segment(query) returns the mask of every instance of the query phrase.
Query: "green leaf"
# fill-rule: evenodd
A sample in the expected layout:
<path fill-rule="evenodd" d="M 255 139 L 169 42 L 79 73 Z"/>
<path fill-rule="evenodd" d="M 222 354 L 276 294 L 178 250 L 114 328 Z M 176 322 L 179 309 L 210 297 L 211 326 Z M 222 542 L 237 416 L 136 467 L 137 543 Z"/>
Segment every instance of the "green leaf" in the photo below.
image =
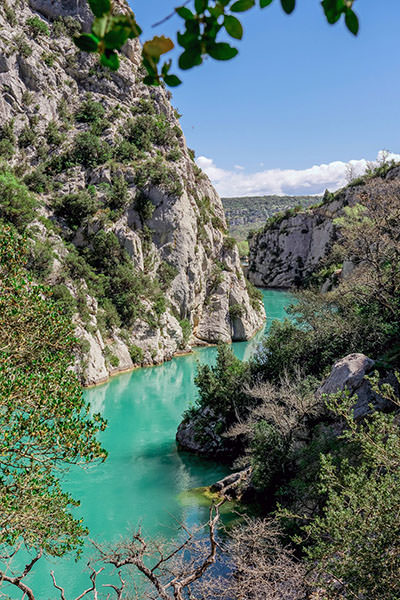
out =
<path fill-rule="evenodd" d="M 195 17 L 193 13 L 187 8 L 182 6 L 183 7 L 176 8 L 175 10 L 178 15 L 185 20 L 193 20 Z"/>
<path fill-rule="evenodd" d="M 238 50 L 230 46 L 229 44 L 221 42 L 221 43 L 210 44 L 207 48 L 208 54 L 213 58 L 217 60 L 230 60 L 238 54 Z"/>
<path fill-rule="evenodd" d="M 200 14 L 203 13 L 206 9 L 208 4 L 208 0 L 195 0 L 195 7 L 196 13 Z"/>
<path fill-rule="evenodd" d="M 74 37 L 73 40 L 76 46 L 81 50 L 87 52 L 95 52 L 98 50 L 99 40 L 97 37 L 92 34 L 88 34 L 84 33 L 79 37 Z"/>
<path fill-rule="evenodd" d="M 260 8 L 264 8 L 272 3 L 273 0 L 260 0 Z"/>
<path fill-rule="evenodd" d="M 153 85 L 155 86 L 159 85 L 159 81 L 158 80 L 155 76 L 149 75 L 148 75 L 144 77 L 143 82 L 144 84 L 149 85 Z"/>
<path fill-rule="evenodd" d="M 109 49 L 121 49 L 124 44 L 125 44 L 129 37 L 129 30 L 122 28 L 116 28 L 105 34 L 104 39 L 105 47 Z"/>
<path fill-rule="evenodd" d="M 357 16 L 353 10 L 351 9 L 350 9 L 346 11 L 345 20 L 346 25 L 349 30 L 353 35 L 357 36 L 359 29 L 359 21 Z"/>
<path fill-rule="evenodd" d="M 171 87 L 175 87 L 181 84 L 183 82 L 175 75 L 166 75 L 165 77 L 164 75 L 164 80 L 167 85 Z"/>
<path fill-rule="evenodd" d="M 340 0 L 338 3 L 337 0 L 322 0 L 321 4 L 324 10 L 327 19 L 330 24 L 335 24 L 339 19 L 345 8 L 344 3 Z"/>
<path fill-rule="evenodd" d="M 120 63 L 118 55 L 116 52 L 106 50 L 101 56 L 101 57 L 100 61 L 102 65 L 109 68 L 110 70 L 117 71 L 119 67 Z"/>
<path fill-rule="evenodd" d="M 181 55 L 178 62 L 180 69 L 186 70 L 198 65 L 202 64 L 202 59 L 200 50 L 200 46 L 186 50 Z"/>
<path fill-rule="evenodd" d="M 111 8 L 111 4 L 110 0 L 88 0 L 88 3 L 95 17 L 101 17 L 106 13 L 110 12 Z"/>
<path fill-rule="evenodd" d="M 255 4 L 255 0 L 237 0 L 231 7 L 231 11 L 234 12 L 243 12 L 248 10 L 254 6 Z"/>
<path fill-rule="evenodd" d="M 235 17 L 231 15 L 226 15 L 224 19 L 224 25 L 227 32 L 230 36 L 236 39 L 242 39 L 243 35 L 243 29 L 242 25 L 239 20 Z"/>
<path fill-rule="evenodd" d="M 102 39 L 104 36 L 106 32 L 108 20 L 106 16 L 101 18 L 95 18 L 93 22 L 91 30 L 94 35 L 100 39 Z"/>
<path fill-rule="evenodd" d="M 291 14 L 295 8 L 296 0 L 281 0 L 281 4 L 283 9 L 287 14 Z"/>

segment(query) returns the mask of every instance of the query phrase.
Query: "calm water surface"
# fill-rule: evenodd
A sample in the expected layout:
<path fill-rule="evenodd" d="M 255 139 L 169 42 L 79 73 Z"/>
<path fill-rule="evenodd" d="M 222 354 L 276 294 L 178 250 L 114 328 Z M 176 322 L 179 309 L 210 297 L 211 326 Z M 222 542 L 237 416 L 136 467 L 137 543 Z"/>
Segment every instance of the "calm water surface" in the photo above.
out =
<path fill-rule="evenodd" d="M 198 362 L 214 364 L 217 349 L 213 347 L 198 350 L 191 355 L 176 358 L 158 367 L 140 369 L 113 378 L 106 384 L 84 392 L 94 412 L 101 412 L 108 422 L 108 428 L 102 435 L 102 442 L 110 455 L 104 464 L 93 466 L 86 470 L 75 468 L 66 475 L 64 487 L 82 502 L 75 514 L 83 518 L 90 531 L 90 537 L 98 541 L 112 541 L 126 535 L 141 522 L 144 534 L 172 537 L 177 533 L 177 521 L 185 522 L 189 527 L 207 521 L 208 508 L 201 496 L 187 493 L 190 489 L 208 485 L 228 473 L 226 467 L 176 450 L 175 434 L 183 412 L 196 398 L 194 379 Z M 83 559 L 76 564 L 71 556 L 58 560 L 41 561 L 29 581 L 40 600 L 54 600 L 57 596 L 51 585 L 49 571 L 54 570 L 59 584 L 66 588 L 67 599 L 74 597 L 89 585 L 85 565 L 92 551 L 88 543 Z M 263 290 L 267 318 L 266 330 L 274 319 L 282 319 L 286 315 L 285 308 L 293 301 L 289 293 L 273 290 Z M 262 332 L 251 341 L 232 344 L 235 354 L 241 359 L 248 359 L 254 351 L 262 336 Z M 20 600 L 20 595 L 10 596 Z"/>

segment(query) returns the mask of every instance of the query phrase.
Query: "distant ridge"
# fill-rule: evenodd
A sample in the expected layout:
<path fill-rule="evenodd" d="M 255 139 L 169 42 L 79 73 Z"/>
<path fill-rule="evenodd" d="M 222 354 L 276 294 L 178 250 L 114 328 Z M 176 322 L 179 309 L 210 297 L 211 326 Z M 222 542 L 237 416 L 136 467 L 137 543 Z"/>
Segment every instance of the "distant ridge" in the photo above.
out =
<path fill-rule="evenodd" d="M 222 198 L 224 208 L 231 235 L 240 241 L 246 240 L 249 232 L 253 230 L 257 230 L 261 228 L 265 225 L 266 220 L 275 214 L 299 205 L 306 207 L 317 204 L 322 200 L 322 196 L 287 196 L 267 195 L 265 196 L 258 196 L 238 197 Z"/>

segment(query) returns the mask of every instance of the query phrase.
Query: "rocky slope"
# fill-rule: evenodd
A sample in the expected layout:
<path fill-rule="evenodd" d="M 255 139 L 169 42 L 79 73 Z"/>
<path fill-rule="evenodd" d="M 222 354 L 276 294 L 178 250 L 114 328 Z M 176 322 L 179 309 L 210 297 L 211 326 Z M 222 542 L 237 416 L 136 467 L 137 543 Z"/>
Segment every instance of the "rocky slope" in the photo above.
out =
<path fill-rule="evenodd" d="M 238 197 L 222 198 L 222 201 L 228 225 L 232 236 L 239 240 L 246 240 L 249 232 L 262 228 L 267 220 L 275 214 L 299 206 L 305 208 L 319 202 L 322 198 L 313 196 L 278 196 L 270 195 L 268 196 L 246 197 Z"/>
<path fill-rule="evenodd" d="M 95 58 L 77 51 L 71 39 L 79 21 L 84 30 L 89 27 L 90 17 L 85 1 L 30 0 L 17 8 L 4 2 L 0 5 L 0 154 L 2 172 L 17 185 L 27 186 L 37 206 L 28 230 L 32 241 L 32 270 L 38 278 L 54 286 L 55 297 L 74 320 L 82 345 L 81 375 L 86 384 L 100 383 L 111 374 L 141 364 L 158 363 L 199 343 L 249 339 L 261 326 L 265 315 L 262 306 L 243 276 L 236 247 L 228 237 L 222 203 L 208 179 L 197 167 L 190 156 L 175 112 L 164 89 L 148 88 L 141 83 L 140 55 L 138 43 L 129 42 L 125 48 L 120 70 L 114 74 L 104 70 Z"/>
<path fill-rule="evenodd" d="M 266 287 L 288 288 L 302 285 L 308 277 L 319 269 L 321 262 L 329 253 L 335 240 L 340 233 L 334 222 L 336 218 L 340 216 L 345 206 L 351 206 L 360 201 L 360 194 L 368 193 L 371 178 L 365 177 L 355 181 L 345 188 L 334 194 L 326 192 L 322 202 L 317 206 L 304 210 L 293 209 L 275 216 L 268 220 L 264 228 L 252 236 L 249 241 L 250 249 L 248 277 L 254 285 Z M 399 166 L 383 170 L 383 175 L 386 180 L 396 179 L 400 177 Z"/>

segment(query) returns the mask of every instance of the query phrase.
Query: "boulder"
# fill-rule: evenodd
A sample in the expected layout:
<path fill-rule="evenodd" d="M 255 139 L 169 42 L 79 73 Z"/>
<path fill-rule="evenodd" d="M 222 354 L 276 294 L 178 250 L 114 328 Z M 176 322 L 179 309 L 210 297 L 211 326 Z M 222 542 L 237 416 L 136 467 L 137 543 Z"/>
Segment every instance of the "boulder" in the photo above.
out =
<path fill-rule="evenodd" d="M 355 403 L 353 407 L 355 419 L 363 418 L 370 410 L 371 405 L 381 409 L 385 409 L 389 408 L 387 401 L 373 390 L 370 383 L 365 377 L 371 373 L 375 365 L 375 361 L 360 353 L 348 355 L 335 363 L 330 374 L 317 391 L 317 396 L 319 397 L 347 390 L 352 398 L 354 395 Z M 392 382 L 390 376 L 381 382 Z"/>

